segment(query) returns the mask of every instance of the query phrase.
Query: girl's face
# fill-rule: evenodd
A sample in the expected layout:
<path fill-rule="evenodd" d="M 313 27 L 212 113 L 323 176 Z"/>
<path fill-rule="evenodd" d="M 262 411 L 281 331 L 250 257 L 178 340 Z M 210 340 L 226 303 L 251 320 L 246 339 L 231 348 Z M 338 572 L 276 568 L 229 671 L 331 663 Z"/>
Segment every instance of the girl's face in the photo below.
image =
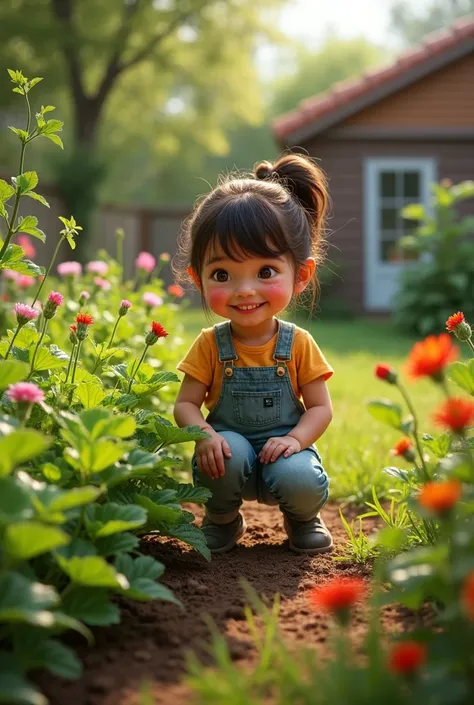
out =
<path fill-rule="evenodd" d="M 300 293 L 308 284 L 314 271 L 314 260 L 310 257 L 299 270 L 296 280 L 293 262 L 289 255 L 267 258 L 249 257 L 239 262 L 229 259 L 222 250 L 217 247 L 207 254 L 201 274 L 202 292 L 211 310 L 218 315 L 229 319 L 237 325 L 245 327 L 254 327 L 273 317 L 286 308 L 294 293 Z"/>

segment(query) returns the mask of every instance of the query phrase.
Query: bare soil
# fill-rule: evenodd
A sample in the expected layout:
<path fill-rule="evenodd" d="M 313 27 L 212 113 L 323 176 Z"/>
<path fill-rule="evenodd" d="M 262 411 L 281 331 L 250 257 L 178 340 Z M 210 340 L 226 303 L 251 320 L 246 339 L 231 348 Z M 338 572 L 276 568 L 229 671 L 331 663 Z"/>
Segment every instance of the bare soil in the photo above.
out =
<path fill-rule="evenodd" d="M 318 556 L 302 556 L 289 551 L 279 508 L 244 502 L 243 509 L 248 526 L 247 532 L 235 549 L 226 554 L 213 557 L 210 563 L 180 542 L 150 535 L 144 539 L 141 549 L 166 565 L 162 582 L 169 587 L 184 605 L 184 610 L 168 602 L 158 601 L 143 603 L 121 600 L 122 620 L 120 625 L 95 630 L 96 645 L 88 649 L 74 637 L 74 644 L 84 664 L 84 676 L 73 682 L 43 674 L 38 674 L 37 681 L 53 705 L 139 705 L 143 682 L 150 683 L 155 705 L 178 705 L 191 703 L 191 695 L 183 680 L 185 673 L 184 650 L 192 648 L 205 663 L 211 663 L 203 645 L 210 641 L 209 630 L 201 615 L 208 613 L 229 642 L 231 657 L 244 667 L 252 665 L 255 655 L 244 616 L 244 594 L 239 579 L 244 577 L 258 593 L 271 597 L 278 592 L 281 596 L 280 629 L 289 645 L 305 644 L 324 649 L 331 618 L 316 612 L 309 604 L 307 592 L 315 585 L 339 575 L 359 576 L 370 579 L 372 565 L 333 561 L 334 556 L 343 553 L 347 538 L 339 518 L 338 506 L 330 503 L 322 514 L 335 540 L 335 553 Z M 387 606 L 383 612 L 384 626 L 392 631 L 406 631 L 415 625 L 415 614 L 399 606 Z M 361 638 L 367 627 L 363 607 L 356 609 L 352 623 L 351 634 L 355 640 Z M 202 508 L 191 506 L 197 517 L 202 517 Z M 368 522 L 364 525 L 368 530 L 376 524 Z"/>

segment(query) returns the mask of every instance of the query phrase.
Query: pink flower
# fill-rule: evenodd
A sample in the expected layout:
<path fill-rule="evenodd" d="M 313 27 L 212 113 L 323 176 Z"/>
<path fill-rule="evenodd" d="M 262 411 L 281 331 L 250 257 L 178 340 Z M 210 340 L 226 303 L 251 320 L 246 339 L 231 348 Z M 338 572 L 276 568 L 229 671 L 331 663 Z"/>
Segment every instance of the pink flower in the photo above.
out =
<path fill-rule="evenodd" d="M 81 305 L 90 299 L 90 295 L 89 292 L 85 291 L 82 291 L 79 298 L 79 301 Z"/>
<path fill-rule="evenodd" d="M 121 305 L 119 309 L 119 315 L 122 316 L 126 315 L 128 311 L 131 307 L 132 305 L 130 301 L 125 299 L 121 300 Z"/>
<path fill-rule="evenodd" d="M 93 281 L 96 286 L 103 291 L 107 291 L 110 290 L 111 286 L 110 282 L 100 277 L 95 277 Z"/>
<path fill-rule="evenodd" d="M 20 303 L 16 303 L 14 307 L 14 311 L 16 315 L 17 319 L 17 323 L 20 325 L 25 325 L 28 321 L 36 319 L 40 313 L 36 309 L 26 304 Z"/>
<path fill-rule="evenodd" d="M 144 292 L 142 299 L 145 305 L 151 307 L 160 307 L 163 303 L 163 299 L 154 293 L 152 292 Z"/>
<path fill-rule="evenodd" d="M 60 306 L 63 302 L 63 298 L 62 294 L 58 292 L 53 291 L 49 294 L 48 301 L 49 301 L 53 303 L 56 307 Z"/>
<path fill-rule="evenodd" d="M 160 261 L 165 262 L 169 262 L 171 257 L 169 253 L 165 252 L 162 252 L 159 257 Z"/>
<path fill-rule="evenodd" d="M 17 239 L 17 243 L 22 247 L 27 258 L 31 258 L 35 257 L 36 250 L 27 234 L 24 233 L 19 235 Z"/>
<path fill-rule="evenodd" d="M 27 288 L 33 285 L 35 281 L 35 278 L 29 275 L 22 274 L 24 275 L 19 275 L 16 281 L 18 286 L 22 288 Z"/>
<path fill-rule="evenodd" d="M 151 254 L 144 251 L 139 253 L 139 254 L 135 261 L 135 264 L 138 269 L 141 269 L 149 273 L 152 272 L 155 267 L 156 263 L 155 257 Z"/>
<path fill-rule="evenodd" d="M 41 402 L 44 398 L 44 393 L 36 384 L 27 382 L 18 382 L 20 383 L 13 384 L 8 387 L 6 394 L 10 401 L 20 403 L 27 403 L 32 404 Z"/>
<path fill-rule="evenodd" d="M 109 270 L 109 266 L 106 262 L 98 260 L 100 261 L 92 261 L 88 263 L 86 268 L 88 272 L 94 273 L 103 276 L 107 274 Z"/>
<path fill-rule="evenodd" d="M 59 264 L 57 268 L 58 274 L 62 276 L 80 276 L 82 273 L 82 266 L 79 262 L 73 261 L 67 261 Z"/>
<path fill-rule="evenodd" d="M 17 281 L 17 280 L 19 276 L 18 272 L 8 269 L 4 269 L 3 272 L 3 277 L 8 280 L 13 281 Z"/>

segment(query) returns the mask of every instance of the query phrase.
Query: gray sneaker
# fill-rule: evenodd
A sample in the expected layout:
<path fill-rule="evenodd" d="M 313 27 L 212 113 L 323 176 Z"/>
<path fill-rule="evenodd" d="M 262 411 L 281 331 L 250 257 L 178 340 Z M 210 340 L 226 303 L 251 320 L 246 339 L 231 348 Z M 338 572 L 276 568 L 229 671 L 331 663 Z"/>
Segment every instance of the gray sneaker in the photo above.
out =
<path fill-rule="evenodd" d="M 205 537 L 207 545 L 211 553 L 223 553 L 228 551 L 234 547 L 237 542 L 246 532 L 247 526 L 243 515 L 239 512 L 238 516 L 232 522 L 225 524 L 216 524 L 206 517 L 204 517 L 201 527 Z"/>
<path fill-rule="evenodd" d="M 319 515 L 315 519 L 305 522 L 296 521 L 288 518 L 284 513 L 284 527 L 289 539 L 289 548 L 293 551 L 298 553 L 317 554 L 329 552 L 333 550 L 333 542 L 332 537 L 324 522 Z"/>

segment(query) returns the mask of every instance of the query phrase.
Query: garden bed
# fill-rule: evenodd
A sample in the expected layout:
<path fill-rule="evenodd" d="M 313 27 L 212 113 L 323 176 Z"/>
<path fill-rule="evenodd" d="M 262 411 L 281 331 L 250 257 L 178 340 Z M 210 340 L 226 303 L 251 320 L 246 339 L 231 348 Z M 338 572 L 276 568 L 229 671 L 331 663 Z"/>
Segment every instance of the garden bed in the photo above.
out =
<path fill-rule="evenodd" d="M 185 673 L 184 651 L 188 648 L 194 649 L 205 663 L 211 663 L 203 645 L 209 642 L 209 630 L 201 615 L 209 614 L 228 641 L 232 658 L 243 668 L 253 666 L 255 655 L 243 611 L 244 595 L 238 578 L 245 577 L 258 593 L 271 597 L 278 592 L 281 596 L 280 629 L 288 643 L 313 645 L 324 650 L 331 620 L 328 616 L 316 613 L 307 600 L 307 591 L 316 584 L 338 575 L 360 576 L 369 580 L 372 572 L 370 563 L 337 562 L 332 558 L 343 553 L 347 537 L 339 518 L 338 506 L 332 503 L 322 514 L 335 539 L 335 553 L 314 557 L 296 555 L 289 551 L 278 508 L 247 503 L 243 506 L 249 529 L 237 548 L 227 554 L 215 556 L 209 564 L 195 552 L 172 540 L 149 536 L 142 542 L 142 551 L 152 555 L 167 566 L 162 580 L 184 605 L 184 611 L 170 603 L 158 601 L 143 603 L 122 602 L 122 624 L 113 627 L 95 630 L 96 644 L 93 648 L 79 647 L 78 653 L 84 663 L 83 679 L 72 682 L 48 676 L 41 678 L 41 686 L 53 705 L 139 705 L 141 689 L 149 682 L 154 705 L 191 703 L 191 693 L 183 681 Z M 383 609 L 383 624 L 391 632 L 411 630 L 415 623 L 415 614 L 398 605 Z M 363 608 L 357 608 L 352 623 L 351 635 L 358 642 L 367 629 Z M 376 522 L 366 519 L 365 529 L 375 528 Z M 193 506 L 191 510 L 201 517 L 202 508 Z M 347 517 L 355 516 L 356 511 L 344 510 Z"/>

